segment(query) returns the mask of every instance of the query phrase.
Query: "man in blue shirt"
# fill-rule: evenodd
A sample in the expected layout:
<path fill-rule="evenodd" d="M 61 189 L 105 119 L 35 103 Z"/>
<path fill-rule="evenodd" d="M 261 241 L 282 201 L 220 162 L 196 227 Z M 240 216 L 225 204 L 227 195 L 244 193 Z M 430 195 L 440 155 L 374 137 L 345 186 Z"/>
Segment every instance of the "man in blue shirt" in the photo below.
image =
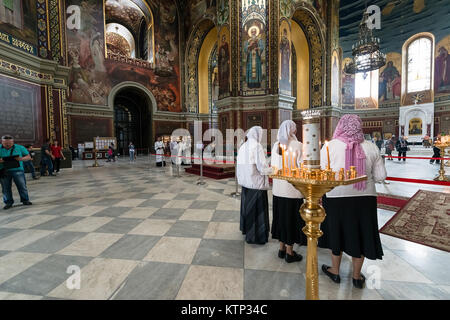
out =
<path fill-rule="evenodd" d="M 29 199 L 23 165 L 23 161 L 32 160 L 26 148 L 20 145 L 14 144 L 14 138 L 10 135 L 6 135 L 2 137 L 2 143 L 0 147 L 0 180 L 2 188 L 3 198 L 5 205 L 4 209 L 6 210 L 12 207 L 13 203 L 14 203 L 12 191 L 12 180 L 15 183 L 19 193 L 21 202 L 25 205 L 30 205 L 32 204 Z"/>

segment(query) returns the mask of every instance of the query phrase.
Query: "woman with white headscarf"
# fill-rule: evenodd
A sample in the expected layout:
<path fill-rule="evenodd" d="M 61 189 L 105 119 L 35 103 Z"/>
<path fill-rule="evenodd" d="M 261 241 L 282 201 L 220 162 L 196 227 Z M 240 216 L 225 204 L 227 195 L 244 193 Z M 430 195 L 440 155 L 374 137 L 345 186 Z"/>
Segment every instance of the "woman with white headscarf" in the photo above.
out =
<path fill-rule="evenodd" d="M 302 256 L 293 250 L 294 243 L 301 245 L 307 245 L 307 239 L 302 230 L 305 224 L 299 213 L 299 209 L 303 202 L 303 195 L 288 182 L 280 179 L 274 179 L 272 191 L 273 195 L 273 204 L 272 239 L 279 239 L 280 248 L 278 252 L 278 257 L 289 263 L 303 260 Z M 299 168 L 302 161 L 302 143 L 297 140 L 296 136 L 297 126 L 292 120 L 286 120 L 280 126 L 278 131 L 277 140 L 272 149 L 271 165 L 281 170 L 282 166 L 281 148 L 285 148 L 288 160 L 287 167 L 291 169 L 292 165 L 289 159 L 291 159 L 291 154 L 296 167 Z"/>
<path fill-rule="evenodd" d="M 263 130 L 260 126 L 255 126 L 250 129 L 247 134 L 247 140 L 238 150 L 236 167 L 238 183 L 242 186 L 241 198 L 240 221 L 240 229 L 246 236 L 246 242 L 254 244 L 265 244 L 268 240 L 269 232 L 270 228 L 269 224 L 268 201 L 267 191 L 270 187 L 268 179 L 268 175 L 272 173 L 272 170 L 267 163 L 264 149 L 261 144 Z"/>
<path fill-rule="evenodd" d="M 379 234 L 377 218 L 377 194 L 375 186 L 375 182 L 383 181 L 386 177 L 386 170 L 378 149 L 374 144 L 365 140 L 362 128 L 362 122 L 358 115 L 347 114 L 341 118 L 335 130 L 333 138 L 328 145 L 330 158 L 330 168 L 336 172 L 343 168 L 347 170 L 355 165 L 358 175 L 367 175 L 367 180 L 352 185 L 336 187 L 324 196 L 323 205 L 326 211 L 326 217 L 321 226 L 324 235 L 319 238 L 318 246 L 331 249 L 331 258 L 332 266 L 322 265 L 322 270 L 334 283 L 340 283 L 339 270 L 343 251 L 352 257 L 353 273 L 353 286 L 362 289 L 365 279 L 361 271 L 365 257 L 372 260 L 382 259 L 383 253 Z M 321 165 L 323 169 L 327 166 L 327 152 L 324 146 L 321 151 Z"/>

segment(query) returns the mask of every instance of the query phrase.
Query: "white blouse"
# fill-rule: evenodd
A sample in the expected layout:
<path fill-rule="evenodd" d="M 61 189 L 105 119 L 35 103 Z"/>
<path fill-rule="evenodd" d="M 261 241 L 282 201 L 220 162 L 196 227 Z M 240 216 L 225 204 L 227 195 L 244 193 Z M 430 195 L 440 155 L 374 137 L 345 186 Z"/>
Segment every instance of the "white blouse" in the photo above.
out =
<path fill-rule="evenodd" d="M 267 162 L 264 150 L 261 144 L 254 140 L 250 139 L 239 148 L 237 157 L 236 172 L 238 184 L 249 189 L 268 190 L 270 187 L 268 179 L 268 175 L 272 173 L 272 170 Z"/>
<path fill-rule="evenodd" d="M 297 199 L 300 198 L 304 198 L 303 195 L 288 182 L 284 180 L 277 179 L 273 179 L 273 183 L 272 192 L 274 196 L 280 197 Z M 302 143 L 296 140 L 290 139 L 286 150 L 290 150 L 296 154 L 296 165 L 298 169 L 302 161 Z M 279 142 L 277 141 L 274 145 L 272 149 L 271 156 L 271 166 L 280 169 L 282 168 L 282 157 L 278 153 Z M 289 169 L 291 166 L 290 162 L 288 162 Z"/>
<path fill-rule="evenodd" d="M 356 190 L 353 185 L 341 186 L 335 188 L 325 195 L 330 198 L 345 197 L 368 196 L 377 196 L 375 183 L 383 181 L 387 175 L 383 160 L 376 145 L 365 140 L 361 145 L 366 155 L 366 173 L 367 177 L 365 190 Z M 334 139 L 328 143 L 330 158 L 330 166 L 333 171 L 338 172 L 341 168 L 345 168 L 345 156 L 346 144 L 338 139 Z M 321 165 L 322 169 L 325 169 L 327 165 L 327 155 L 326 148 L 324 145 L 321 150 Z"/>

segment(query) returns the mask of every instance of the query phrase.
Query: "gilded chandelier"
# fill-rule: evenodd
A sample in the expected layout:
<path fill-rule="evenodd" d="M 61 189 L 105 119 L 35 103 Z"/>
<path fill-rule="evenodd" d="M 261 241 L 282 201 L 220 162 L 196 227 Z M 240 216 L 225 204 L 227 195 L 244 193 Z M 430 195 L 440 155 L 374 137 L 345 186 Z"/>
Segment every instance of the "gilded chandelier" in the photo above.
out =
<path fill-rule="evenodd" d="M 369 18 L 369 14 L 366 10 L 363 15 L 363 18 L 359 26 L 359 39 L 357 43 L 352 46 L 352 50 L 353 60 L 345 67 L 345 72 L 350 74 L 361 73 L 365 74 L 373 70 L 377 70 L 386 64 L 386 55 L 379 51 L 380 39 L 373 37 L 372 31 L 367 24 Z"/>

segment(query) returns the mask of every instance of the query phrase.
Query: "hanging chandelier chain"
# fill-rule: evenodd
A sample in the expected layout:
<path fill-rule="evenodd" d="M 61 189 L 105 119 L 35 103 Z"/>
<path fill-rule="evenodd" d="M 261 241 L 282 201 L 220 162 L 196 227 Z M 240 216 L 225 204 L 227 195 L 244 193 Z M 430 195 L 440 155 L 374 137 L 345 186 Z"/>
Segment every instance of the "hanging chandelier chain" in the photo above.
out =
<path fill-rule="evenodd" d="M 386 64 L 386 55 L 379 51 L 380 45 L 380 39 L 374 37 L 372 31 L 368 26 L 369 15 L 366 8 L 363 14 L 363 16 L 359 26 L 359 39 L 357 43 L 352 46 L 352 52 L 353 58 L 352 62 L 347 65 L 344 72 L 351 74 L 358 73 L 366 73 L 380 68 Z"/>

